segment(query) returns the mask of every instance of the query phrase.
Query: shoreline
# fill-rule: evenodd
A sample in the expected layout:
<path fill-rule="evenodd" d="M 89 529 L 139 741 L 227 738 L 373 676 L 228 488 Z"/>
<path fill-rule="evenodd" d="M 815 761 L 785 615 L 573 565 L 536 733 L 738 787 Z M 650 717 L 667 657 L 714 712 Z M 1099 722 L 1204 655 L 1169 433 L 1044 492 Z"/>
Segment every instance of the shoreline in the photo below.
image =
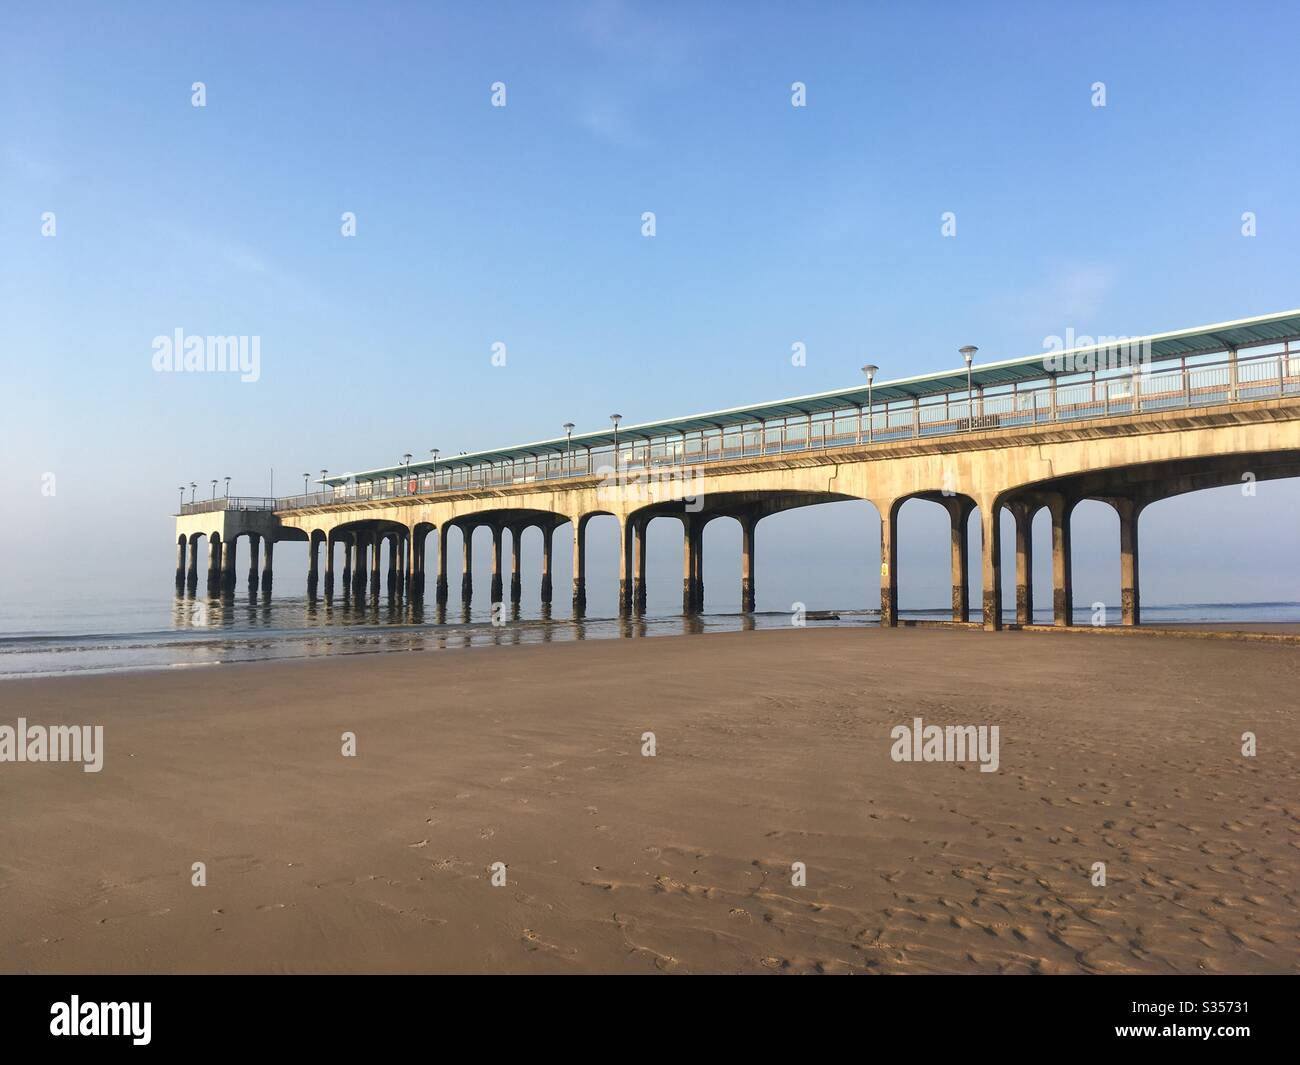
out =
<path fill-rule="evenodd" d="M 183 671 L 262 662 L 317 661 L 336 657 L 472 649 L 487 647 L 707 635 L 750 630 L 776 631 L 790 629 L 785 612 L 762 612 L 757 614 L 655 615 L 642 618 L 601 617 L 575 623 L 570 619 L 524 618 L 498 630 L 485 622 L 454 622 L 438 627 L 418 624 L 297 631 L 277 635 L 270 632 L 255 635 L 214 631 L 201 645 L 216 648 L 232 642 L 290 645 L 318 640 L 330 642 L 408 639 L 436 641 L 439 646 L 359 646 L 351 648 L 209 661 L 139 661 L 121 665 L 98 664 L 55 671 L 16 670 L 0 673 L 0 687 L 17 680 L 38 681 L 80 676 L 104 676 Z M 1026 626 L 1007 621 L 1002 631 L 1122 637 L 1154 637 L 1251 641 L 1300 644 L 1300 622 L 1176 622 L 1135 627 L 1075 625 L 1064 628 L 1041 622 Z M 879 629 L 879 624 L 865 612 L 810 611 L 807 628 Z M 897 624 L 900 629 L 983 631 L 981 623 L 902 616 Z M 72 647 L 42 654 L 77 653 Z M 685 626 L 684 632 L 663 631 L 674 625 Z"/>
<path fill-rule="evenodd" d="M 1289 899 L 1300 876 L 1288 799 L 1300 737 L 1293 706 L 1300 665 L 1291 647 L 1257 642 L 1042 640 L 1031 634 L 859 627 L 712 633 L 713 639 L 598 640 L 481 648 L 477 655 L 379 654 L 229 664 L 226 669 L 34 678 L 4 686 L 4 719 L 105 725 L 104 769 L 91 775 L 72 765 L 0 764 L 0 967 L 9 972 L 1296 972 L 1300 922 Z M 889 729 L 918 717 L 937 724 L 999 724 L 1000 768 L 892 762 Z M 1258 733 L 1258 757 L 1240 755 L 1241 732 Z M 1108 887 L 1089 882 L 1093 862 L 1107 862 Z M 193 862 L 206 862 L 207 886 L 191 886 Z M 794 861 L 806 863 L 807 887 L 790 884 Z M 342 733 L 356 734 L 357 757 L 342 757 Z M 491 886 L 494 861 L 506 863 L 506 886 Z M 640 753 L 646 731 L 656 735 L 655 757 Z"/>

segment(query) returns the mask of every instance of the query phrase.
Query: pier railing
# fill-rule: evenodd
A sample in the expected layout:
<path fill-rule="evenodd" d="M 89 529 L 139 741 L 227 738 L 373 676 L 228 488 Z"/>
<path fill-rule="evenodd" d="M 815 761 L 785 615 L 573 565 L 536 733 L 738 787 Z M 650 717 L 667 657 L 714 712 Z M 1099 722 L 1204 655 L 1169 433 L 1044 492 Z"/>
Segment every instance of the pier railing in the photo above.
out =
<path fill-rule="evenodd" d="M 868 409 L 853 407 L 758 424 L 701 430 L 669 436 L 630 439 L 617 447 L 585 448 L 469 466 L 450 466 L 339 486 L 322 491 L 278 498 L 231 497 L 183 505 L 182 514 L 224 509 L 291 510 L 364 501 L 511 486 L 644 470 L 743 460 L 749 458 L 1019 427 L 1077 422 L 1091 419 L 1300 396 L 1300 351 L 1289 342 L 1263 354 L 1192 361 L 1184 358 L 1158 369 L 1148 365 L 1114 371 L 1061 374 L 1037 381 L 968 391 L 964 388 L 921 398 L 881 400 Z"/>
<path fill-rule="evenodd" d="M 246 511 L 273 511 L 283 508 L 278 504 L 282 502 L 274 497 L 219 496 L 214 498 L 181 504 L 180 514 L 184 515 L 233 510 Z"/>

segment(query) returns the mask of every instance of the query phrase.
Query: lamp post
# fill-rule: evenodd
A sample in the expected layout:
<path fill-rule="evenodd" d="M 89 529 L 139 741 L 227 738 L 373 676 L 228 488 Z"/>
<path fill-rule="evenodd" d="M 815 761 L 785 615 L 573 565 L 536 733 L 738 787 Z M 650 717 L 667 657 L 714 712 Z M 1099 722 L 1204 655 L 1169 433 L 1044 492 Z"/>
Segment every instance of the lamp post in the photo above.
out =
<path fill-rule="evenodd" d="M 566 436 L 565 471 L 568 476 L 572 476 L 571 447 L 571 438 L 573 430 L 576 426 L 571 422 L 566 422 L 563 426 Z"/>
<path fill-rule="evenodd" d="M 610 415 L 610 419 L 613 425 L 614 435 L 614 465 L 615 473 L 617 476 L 619 465 L 619 455 L 618 432 L 619 424 L 622 418 L 621 414 L 615 413 Z"/>
<path fill-rule="evenodd" d="M 308 489 L 310 474 L 306 472 L 303 474 L 304 480 L 304 499 L 309 493 Z"/>
<path fill-rule="evenodd" d="M 211 497 L 212 501 L 215 501 L 215 490 L 218 483 L 218 479 L 212 479 L 211 483 L 212 489 Z"/>
<path fill-rule="evenodd" d="M 872 390 L 874 376 L 880 367 L 873 364 L 866 364 L 861 369 L 867 378 L 869 399 L 868 400 L 868 442 L 872 441 L 873 415 Z"/>
<path fill-rule="evenodd" d="M 181 485 L 179 489 L 180 493 L 180 505 L 183 509 L 184 503 L 184 497 L 185 485 Z"/>
<path fill-rule="evenodd" d="M 432 489 L 436 492 L 436 463 L 440 453 L 440 448 L 431 448 L 430 452 L 432 459 L 432 464 L 430 473 Z"/>
<path fill-rule="evenodd" d="M 320 472 L 320 482 L 322 486 L 322 494 L 329 490 L 328 489 L 324 482 L 328 472 L 326 469 L 322 468 Z"/>
<path fill-rule="evenodd" d="M 968 396 L 967 413 L 967 432 L 971 429 L 973 424 L 972 365 L 974 356 L 978 348 L 972 345 L 968 345 L 959 349 L 964 358 L 967 369 Z"/>
<path fill-rule="evenodd" d="M 228 499 L 229 495 L 229 488 L 231 477 L 227 475 L 224 479 L 225 483 L 225 495 Z"/>
<path fill-rule="evenodd" d="M 189 486 L 191 490 L 191 504 L 193 504 L 195 500 L 195 493 L 197 486 L 195 482 L 191 482 Z"/>

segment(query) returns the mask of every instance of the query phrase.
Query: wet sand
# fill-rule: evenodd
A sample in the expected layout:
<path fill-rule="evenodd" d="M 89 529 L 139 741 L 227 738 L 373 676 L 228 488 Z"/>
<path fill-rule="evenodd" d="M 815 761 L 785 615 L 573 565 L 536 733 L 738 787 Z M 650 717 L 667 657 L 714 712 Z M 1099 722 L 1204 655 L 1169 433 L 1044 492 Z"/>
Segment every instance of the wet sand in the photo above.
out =
<path fill-rule="evenodd" d="M 1169 639 L 1116 639 L 950 630 L 806 629 L 330 658 L 154 673 L 10 681 L 0 685 L 0 723 L 105 724 L 105 766 L 97 775 L 70 764 L 0 764 L 0 969 L 7 972 L 613 972 L 1164 973 L 1300 971 L 1300 785 L 1300 649 L 1287 644 Z M 1000 770 L 984 774 L 973 764 L 893 762 L 889 729 L 919 716 L 931 724 L 998 724 Z M 1258 734 L 1258 756 L 1242 757 L 1241 734 Z M 791 863 L 806 863 L 807 887 L 791 886 Z M 341 756 L 343 732 L 357 734 L 357 757 Z M 206 862 L 207 887 L 190 885 L 195 861 Z M 490 866 L 505 862 L 507 885 L 492 886 Z M 644 732 L 655 732 L 657 756 L 641 755 Z M 1097 861 L 1106 863 L 1107 887 L 1089 881 Z"/>

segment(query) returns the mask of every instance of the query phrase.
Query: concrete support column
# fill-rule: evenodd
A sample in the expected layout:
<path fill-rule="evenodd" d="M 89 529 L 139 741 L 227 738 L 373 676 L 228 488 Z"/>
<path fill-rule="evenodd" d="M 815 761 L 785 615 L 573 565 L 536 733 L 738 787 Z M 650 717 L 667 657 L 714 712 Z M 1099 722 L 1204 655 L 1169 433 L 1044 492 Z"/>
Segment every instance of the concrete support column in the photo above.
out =
<path fill-rule="evenodd" d="M 335 540 L 331 530 L 326 536 L 323 544 L 324 552 L 324 594 L 327 599 L 332 599 L 334 592 L 334 556 Z"/>
<path fill-rule="evenodd" d="M 741 515 L 740 520 L 742 533 L 741 560 L 741 611 L 748 613 L 753 612 L 755 608 L 755 546 L 754 537 L 758 516 L 752 513 Z"/>
<path fill-rule="evenodd" d="M 876 504 L 880 517 L 880 626 L 885 627 L 896 627 L 898 619 L 897 574 L 897 517 L 900 504 L 892 500 Z"/>
<path fill-rule="evenodd" d="M 383 538 L 377 531 L 369 534 L 370 566 L 370 591 L 373 598 L 378 599 L 380 594 L 381 586 L 381 546 Z"/>
<path fill-rule="evenodd" d="M 1060 627 L 1073 625 L 1073 603 L 1070 517 L 1077 501 L 1058 496 L 1049 503 L 1052 525 L 1053 571 L 1053 601 L 1054 625 Z"/>
<path fill-rule="evenodd" d="M 264 540 L 263 555 L 263 563 L 261 581 L 261 589 L 264 594 L 269 595 L 272 589 L 273 579 L 273 556 L 274 540 L 267 536 Z"/>
<path fill-rule="evenodd" d="M 542 527 L 543 543 L 541 586 L 541 603 L 549 606 L 552 602 L 553 591 L 551 570 L 552 566 L 553 538 L 554 526 L 549 525 Z"/>
<path fill-rule="evenodd" d="M 620 616 L 630 613 L 632 598 L 632 542 L 633 530 L 631 521 L 619 518 L 619 553 L 618 608 Z"/>
<path fill-rule="evenodd" d="M 448 602 L 447 555 L 447 540 L 450 526 L 445 524 L 437 529 L 437 553 L 435 588 L 435 597 L 437 605 L 444 605 Z"/>
<path fill-rule="evenodd" d="M 462 603 L 468 607 L 472 601 L 473 584 L 472 579 L 472 542 L 474 527 L 467 525 L 462 528 L 463 536 L 463 544 L 462 593 Z"/>
<path fill-rule="evenodd" d="M 258 587 L 258 576 L 259 548 L 261 537 L 257 534 L 249 534 L 248 541 L 250 555 L 247 580 L 249 592 L 255 592 Z"/>
<path fill-rule="evenodd" d="M 398 563 L 401 552 L 400 537 L 395 533 L 384 538 L 388 544 L 389 549 L 386 582 L 387 593 L 390 598 L 398 594 Z"/>
<path fill-rule="evenodd" d="M 684 513 L 681 517 L 683 528 L 683 582 L 682 605 L 683 614 L 693 614 L 696 608 L 695 578 L 696 574 L 694 544 L 694 522 L 691 515 Z"/>
<path fill-rule="evenodd" d="M 695 600 L 693 610 L 703 614 L 705 605 L 705 585 L 703 565 L 704 558 L 703 543 L 706 520 L 699 520 L 692 523 L 692 539 L 693 580 Z"/>
<path fill-rule="evenodd" d="M 408 531 L 407 538 L 408 546 L 406 556 L 406 584 L 408 597 L 414 599 L 423 598 L 424 556 L 427 539 L 427 530 L 418 530 L 413 527 Z"/>
<path fill-rule="evenodd" d="M 186 577 L 186 560 L 187 540 L 179 537 L 177 547 L 175 581 L 176 589 L 179 591 L 183 590 Z"/>
<path fill-rule="evenodd" d="M 974 507 L 973 502 L 966 497 L 946 497 L 943 502 L 950 516 L 951 560 L 951 595 L 952 621 L 963 623 L 969 622 L 969 565 L 968 550 L 969 534 L 969 517 Z"/>
<path fill-rule="evenodd" d="M 196 539 L 191 538 L 188 543 L 189 555 L 188 574 L 187 572 L 186 583 L 188 590 L 192 593 L 196 590 L 198 579 L 198 553 Z"/>
<path fill-rule="evenodd" d="M 222 549 L 222 562 L 221 585 L 222 590 L 228 593 L 233 593 L 236 587 L 237 537 L 233 537 L 227 542 L 223 542 Z"/>
<path fill-rule="evenodd" d="M 1120 527 L 1121 607 L 1123 626 L 1138 626 L 1140 622 L 1139 551 L 1138 529 L 1139 517 L 1144 505 L 1131 499 L 1118 499 L 1113 502 L 1119 517 Z"/>
<path fill-rule="evenodd" d="M 494 604 L 503 602 L 502 557 L 502 536 L 503 530 L 500 525 L 493 525 L 491 529 L 492 537 L 492 573 L 490 595 L 490 602 Z"/>
<path fill-rule="evenodd" d="M 206 583 L 208 594 L 216 594 L 220 589 L 222 566 L 223 546 L 219 538 L 209 537 L 208 544 L 208 569 Z"/>
<path fill-rule="evenodd" d="M 578 516 L 573 519 L 572 575 L 572 609 L 574 617 L 580 617 L 585 613 L 586 605 L 585 550 L 585 541 L 587 521 L 585 517 Z"/>
<path fill-rule="evenodd" d="M 1016 621 L 1020 626 L 1033 624 L 1033 551 L 1032 524 L 1036 507 L 1028 503 L 1017 503 L 1010 508 L 1015 519 L 1016 553 Z"/>
<path fill-rule="evenodd" d="M 513 605 L 520 603 L 522 596 L 521 567 L 521 543 L 523 528 L 516 526 L 511 529 L 512 541 L 511 562 L 510 601 Z"/>
<path fill-rule="evenodd" d="M 313 599 L 317 596 L 319 581 L 319 556 L 322 538 L 314 531 L 309 534 L 309 549 L 307 583 L 308 596 Z"/>
<path fill-rule="evenodd" d="M 633 577 L 632 606 L 635 614 L 640 615 L 645 612 L 647 597 L 647 545 L 646 541 L 649 519 L 641 519 L 633 523 Z"/>
<path fill-rule="evenodd" d="M 1001 544 L 1000 537 L 1000 505 L 995 500 L 987 499 L 981 502 L 980 511 L 982 528 L 983 626 L 986 631 L 996 631 L 1002 628 Z"/>
<path fill-rule="evenodd" d="M 352 577 L 353 598 L 358 600 L 365 599 L 367 581 L 367 551 L 368 545 L 366 536 L 359 531 L 353 535 L 352 554 L 352 562 L 353 566 Z"/>

